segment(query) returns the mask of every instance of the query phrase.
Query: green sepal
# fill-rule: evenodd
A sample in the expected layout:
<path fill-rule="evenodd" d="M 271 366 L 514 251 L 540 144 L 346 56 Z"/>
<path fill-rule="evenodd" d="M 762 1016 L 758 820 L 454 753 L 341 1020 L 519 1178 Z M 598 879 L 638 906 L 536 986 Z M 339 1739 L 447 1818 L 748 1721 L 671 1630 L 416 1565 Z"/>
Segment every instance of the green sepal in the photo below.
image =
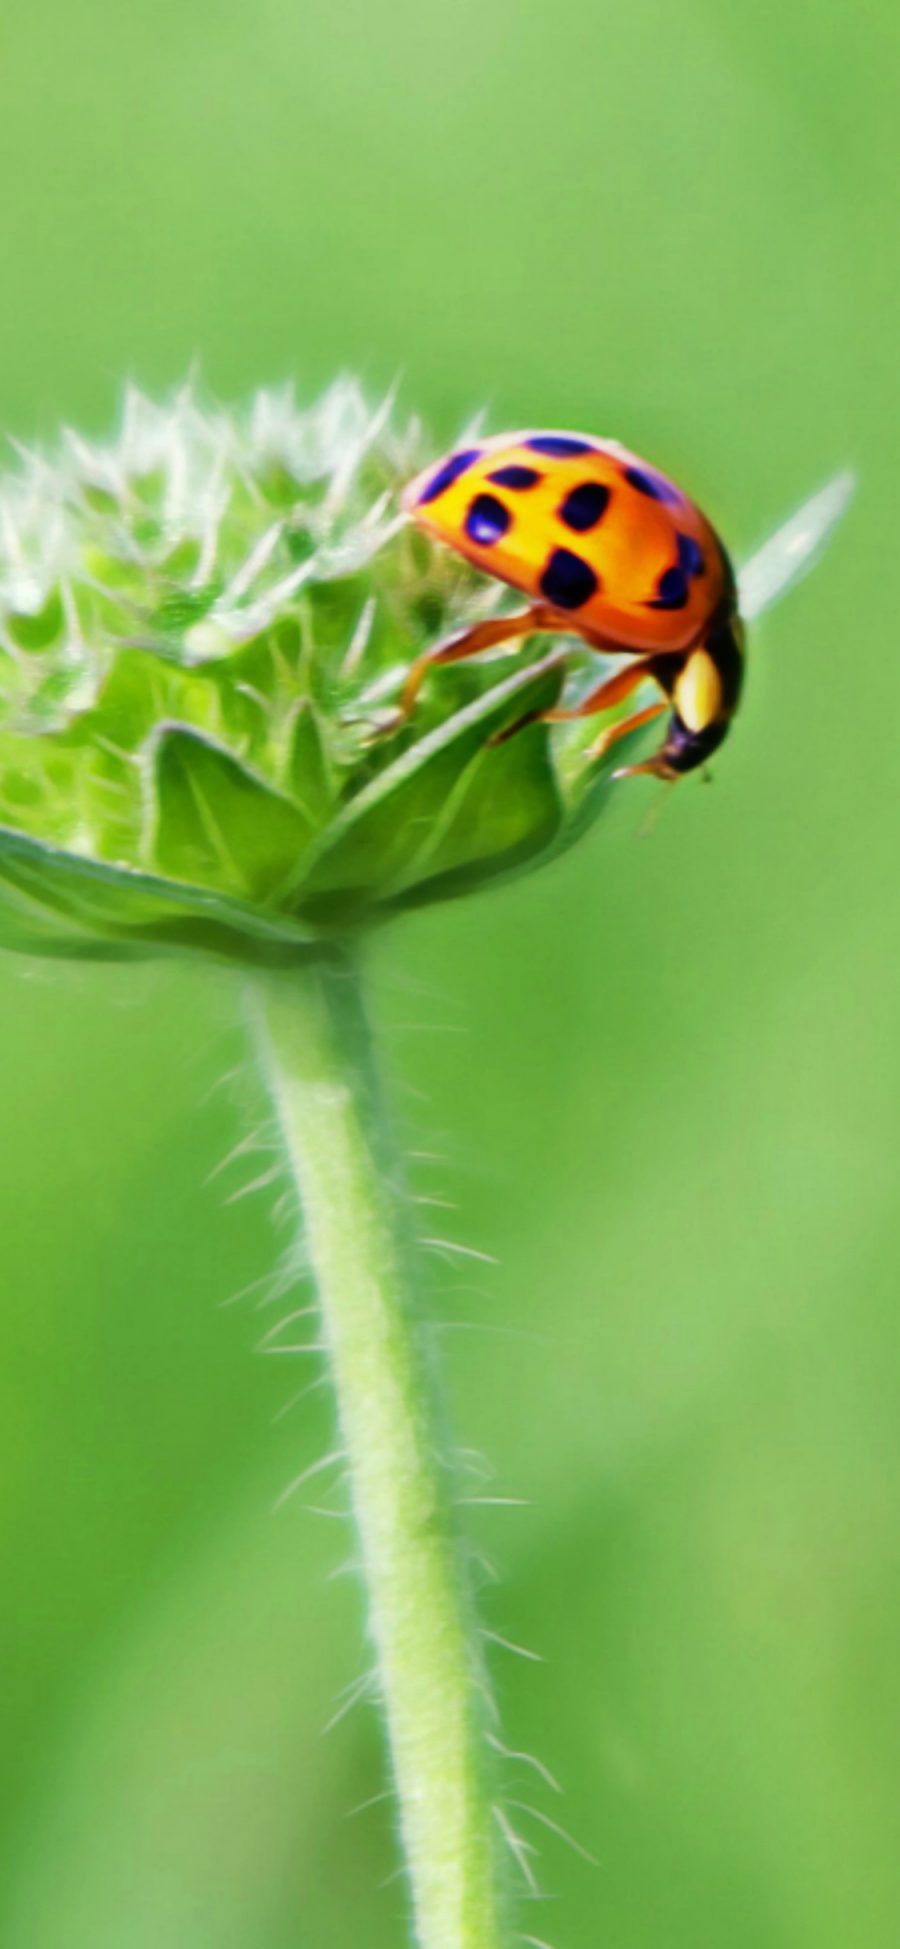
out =
<path fill-rule="evenodd" d="M 549 755 L 547 727 L 536 725 L 518 732 L 503 745 L 491 745 L 491 738 L 529 713 L 551 707 L 558 697 L 563 677 L 563 659 L 556 652 L 534 665 L 524 667 L 414 741 L 402 755 L 379 772 L 334 819 L 304 866 L 300 910 L 323 923 L 356 920 L 375 908 L 400 905 L 412 889 L 436 888 L 448 875 L 475 870 L 499 871 L 547 844 L 559 825 L 562 807 Z"/>
<path fill-rule="evenodd" d="M 288 794 L 317 829 L 321 829 L 334 810 L 336 798 L 334 767 L 330 757 L 322 724 L 315 706 L 308 700 L 301 700 L 295 709 L 288 731 L 283 771 L 283 783 Z"/>
<path fill-rule="evenodd" d="M 416 660 L 499 612 L 508 596 L 451 548 L 433 541 L 402 513 L 402 488 L 435 452 L 415 421 L 403 426 L 387 405 L 373 413 L 353 381 L 341 381 L 305 412 L 288 391 L 259 394 L 243 412 L 205 407 L 188 386 L 160 407 L 127 388 L 120 432 L 103 448 L 67 433 L 54 456 L 33 458 L 0 479 L 0 907 L 0 942 L 44 952 L 148 953 L 153 945 L 207 947 L 241 958 L 300 953 L 414 906 L 476 890 L 541 864 L 573 844 L 606 807 L 617 768 L 652 745 L 645 732 L 592 759 L 599 727 L 589 720 L 551 727 L 535 723 L 498 746 L 495 733 L 557 701 L 565 675 L 567 702 L 598 683 L 598 660 L 575 638 L 561 635 L 551 656 L 536 637 L 511 643 L 511 673 L 498 682 L 494 655 L 433 667 L 411 718 L 395 737 L 380 734 Z M 813 499 L 740 577 L 742 607 L 753 613 L 814 555 L 845 506 L 852 484 L 843 476 Z"/>
<path fill-rule="evenodd" d="M 277 962 L 320 955 L 323 944 L 313 928 L 288 916 L 265 912 L 240 900 L 119 864 L 111 866 L 52 846 L 6 827 L 0 827 L 0 944 L 24 952 L 88 958 L 126 959 L 183 949 L 209 953 L 232 961 Z"/>
<path fill-rule="evenodd" d="M 314 835 L 314 823 L 303 811 L 211 738 L 184 724 L 164 724 L 155 732 L 146 758 L 153 783 L 147 797 L 148 813 L 145 854 L 158 872 L 251 901 L 274 903 L 280 891 L 293 879 Z"/>

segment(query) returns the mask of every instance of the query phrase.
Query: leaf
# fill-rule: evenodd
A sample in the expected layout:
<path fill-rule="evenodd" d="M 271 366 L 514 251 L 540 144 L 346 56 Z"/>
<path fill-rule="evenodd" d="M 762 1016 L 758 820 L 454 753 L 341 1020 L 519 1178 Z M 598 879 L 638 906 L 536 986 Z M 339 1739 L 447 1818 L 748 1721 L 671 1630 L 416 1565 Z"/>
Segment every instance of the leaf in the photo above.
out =
<path fill-rule="evenodd" d="M 738 577 L 739 609 L 743 618 L 749 621 L 766 609 L 813 567 L 835 527 L 846 511 L 855 490 L 855 477 L 851 470 L 844 470 L 812 497 L 766 542 L 740 571 Z"/>
<path fill-rule="evenodd" d="M 121 865 L 107 865 L 54 847 L 8 827 L 0 826 L 0 943 L 20 951 L 111 958 L 142 957 L 162 950 L 186 947 L 241 961 L 290 957 L 316 950 L 316 938 L 311 929 L 287 917 L 265 914 L 236 900 L 191 885 L 179 884 Z"/>
<path fill-rule="evenodd" d="M 292 798 L 303 810 L 316 827 L 321 827 L 334 809 L 335 792 L 326 746 L 315 707 L 307 701 L 301 701 L 296 708 L 288 742 L 285 782 Z"/>
<path fill-rule="evenodd" d="M 167 724 L 154 733 L 150 748 L 152 791 L 148 853 L 155 867 L 163 873 L 251 900 L 270 900 L 292 878 L 315 832 L 311 820 L 295 805 L 213 740 L 185 725 Z"/>
<path fill-rule="evenodd" d="M 6 628 L 14 643 L 23 650 L 39 653 L 51 647 L 61 634 L 64 620 L 63 606 L 58 588 L 53 587 L 40 608 L 32 611 L 11 611 L 6 618 Z"/>
<path fill-rule="evenodd" d="M 61 739 L 27 736 L 0 728 L 0 821 L 16 828 L 25 827 L 36 836 L 50 843 L 65 844 L 77 828 L 79 814 L 77 792 L 80 756 L 66 747 Z"/>
<path fill-rule="evenodd" d="M 459 869 L 419 888 L 414 887 L 395 905 L 404 908 L 470 893 L 489 880 L 492 885 L 518 878 L 521 874 L 549 864 L 577 843 L 607 808 L 611 794 L 618 789 L 614 774 L 618 767 L 644 756 L 658 739 L 658 730 L 644 728 L 623 738 L 599 760 L 588 761 L 585 756 L 562 795 L 563 813 L 543 844 L 531 845 L 485 866 Z M 557 782 L 561 782 L 558 750 L 554 760 Z"/>
<path fill-rule="evenodd" d="M 144 741 L 161 718 L 187 720 L 208 731 L 217 722 L 218 700 L 215 688 L 203 673 L 176 667 L 151 650 L 130 647 L 119 650 L 106 674 L 94 709 L 79 720 L 82 742 L 105 740 L 124 750 L 134 750 Z"/>
<path fill-rule="evenodd" d="M 500 746 L 490 746 L 491 735 L 531 710 L 549 707 L 560 693 L 564 657 L 556 651 L 537 664 L 524 667 L 421 738 L 357 794 L 331 824 L 327 836 L 306 864 L 303 877 L 303 911 L 356 914 L 369 905 L 395 905 L 408 887 L 429 888 L 464 870 L 477 880 L 545 847 L 559 824 L 561 808 L 545 727 L 534 725 Z"/>

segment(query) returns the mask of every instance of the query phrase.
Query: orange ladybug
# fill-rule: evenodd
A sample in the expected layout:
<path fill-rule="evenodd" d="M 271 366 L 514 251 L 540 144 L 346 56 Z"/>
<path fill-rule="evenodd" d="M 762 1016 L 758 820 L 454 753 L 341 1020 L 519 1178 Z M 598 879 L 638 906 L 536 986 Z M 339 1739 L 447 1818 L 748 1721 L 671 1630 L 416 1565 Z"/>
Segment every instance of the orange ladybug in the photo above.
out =
<path fill-rule="evenodd" d="M 743 634 L 732 565 L 713 528 L 693 502 L 665 476 L 619 444 L 568 431 L 529 431 L 483 439 L 451 454 L 410 482 L 402 505 L 416 524 L 485 571 L 527 594 L 530 605 L 522 612 L 485 621 L 419 657 L 409 672 L 401 700 L 401 721 L 411 713 L 426 672 L 434 665 L 454 662 L 510 639 L 540 631 L 579 635 L 593 650 L 629 658 L 627 665 L 595 688 L 575 707 L 536 714 L 553 721 L 591 716 L 623 701 L 649 677 L 665 698 L 608 728 L 593 749 L 595 753 L 672 707 L 664 743 L 650 759 L 617 775 L 646 772 L 670 781 L 701 765 L 724 739 L 739 700 L 743 666 Z"/>

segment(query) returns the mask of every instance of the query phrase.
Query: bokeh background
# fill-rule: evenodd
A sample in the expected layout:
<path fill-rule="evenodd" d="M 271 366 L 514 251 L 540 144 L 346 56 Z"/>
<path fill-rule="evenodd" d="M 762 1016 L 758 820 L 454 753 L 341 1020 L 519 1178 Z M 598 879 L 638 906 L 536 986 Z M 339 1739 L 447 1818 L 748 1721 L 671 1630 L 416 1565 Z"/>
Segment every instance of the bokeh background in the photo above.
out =
<path fill-rule="evenodd" d="M 523 1929 L 564 1949 L 892 1949 L 898 1938 L 898 1137 L 900 1133 L 896 361 L 897 11 L 884 1 L 631 0 L 631 4 L 327 0 L 34 0 L 0 25 L 0 424 L 21 439 L 112 424 L 122 376 L 165 390 L 197 359 L 209 389 L 228 400 L 292 374 L 304 396 L 347 368 L 377 391 L 396 377 L 444 444 L 480 406 L 494 428 L 531 422 L 612 432 L 678 475 L 710 507 L 739 558 L 841 463 L 859 468 L 859 499 L 820 569 L 755 631 L 747 706 L 709 787 L 684 785 L 642 838 L 655 787 L 626 788 L 602 828 L 546 876 L 397 925 L 372 952 L 372 985 L 404 1141 L 444 1158 L 412 1166 L 419 1190 L 456 1201 L 448 1235 L 500 1261 L 435 1260 L 433 1292 L 458 1438 L 489 1457 L 493 1489 L 529 1506 L 469 1514 L 502 1579 L 485 1600 L 490 1625 L 542 1653 L 543 1665 L 494 1656 L 508 1734 L 560 1776 L 565 1797 L 520 1789 L 598 1858 L 593 1867 L 535 1826 L 548 1904 L 523 1909 Z M 289 1407 L 309 1368 L 256 1351 L 270 1318 L 239 1294 L 272 1262 L 272 1186 L 232 1202 L 258 1168 L 245 1157 L 213 1175 L 260 1111 L 231 985 L 199 969 L 72 969 L 8 961 L 0 969 L 1 1943 L 11 1949 L 394 1949 L 405 1937 L 389 1814 L 382 1804 L 349 1818 L 382 1784 L 378 1724 L 362 1710 L 323 1732 L 364 1654 L 344 1528 L 275 1500 L 330 1436 L 322 1393 Z"/>

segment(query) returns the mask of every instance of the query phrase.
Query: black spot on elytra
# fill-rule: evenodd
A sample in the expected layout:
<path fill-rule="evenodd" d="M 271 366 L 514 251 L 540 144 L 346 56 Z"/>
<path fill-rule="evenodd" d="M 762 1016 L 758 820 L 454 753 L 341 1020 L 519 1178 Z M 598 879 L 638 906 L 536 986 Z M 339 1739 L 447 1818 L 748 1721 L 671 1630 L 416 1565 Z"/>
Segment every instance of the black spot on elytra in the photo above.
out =
<path fill-rule="evenodd" d="M 491 546 L 503 537 L 511 525 L 512 517 L 508 509 L 493 495 L 480 493 L 473 499 L 465 519 L 465 529 L 469 539 L 481 546 Z"/>
<path fill-rule="evenodd" d="M 648 498 L 661 502 L 673 503 L 679 501 L 681 497 L 673 486 L 661 476 L 639 467 L 629 466 L 624 471 L 624 478 L 635 490 Z"/>
<path fill-rule="evenodd" d="M 525 465 L 513 463 L 499 468 L 487 477 L 491 483 L 516 491 L 523 491 L 533 487 L 543 478 L 538 470 Z"/>
<path fill-rule="evenodd" d="M 679 564 L 684 573 L 691 577 L 699 576 L 704 572 L 705 562 L 702 550 L 694 538 L 679 533 L 677 537 Z"/>
<path fill-rule="evenodd" d="M 565 457 L 590 452 L 595 450 L 591 442 L 575 436 L 559 434 L 549 434 L 532 436 L 525 443 L 530 450 L 552 457 Z"/>
<path fill-rule="evenodd" d="M 550 604 L 562 610 L 574 610 L 583 606 L 600 588 L 599 578 L 588 564 L 580 556 L 565 548 L 557 548 L 551 554 L 545 566 L 540 581 L 541 593 Z"/>
<path fill-rule="evenodd" d="M 656 597 L 646 605 L 654 609 L 669 610 L 684 608 L 688 599 L 688 583 L 686 575 L 680 566 L 673 566 L 663 571 L 658 580 Z"/>
<path fill-rule="evenodd" d="M 473 448 L 460 451 L 449 457 L 431 478 L 419 496 L 418 505 L 427 505 L 443 494 L 463 473 L 469 469 L 480 456 L 480 449 Z"/>
<path fill-rule="evenodd" d="M 610 489 L 601 483 L 593 481 L 585 481 L 572 488 L 558 510 L 561 521 L 574 532 L 586 532 L 592 529 L 599 523 L 606 511 L 610 498 Z"/>

